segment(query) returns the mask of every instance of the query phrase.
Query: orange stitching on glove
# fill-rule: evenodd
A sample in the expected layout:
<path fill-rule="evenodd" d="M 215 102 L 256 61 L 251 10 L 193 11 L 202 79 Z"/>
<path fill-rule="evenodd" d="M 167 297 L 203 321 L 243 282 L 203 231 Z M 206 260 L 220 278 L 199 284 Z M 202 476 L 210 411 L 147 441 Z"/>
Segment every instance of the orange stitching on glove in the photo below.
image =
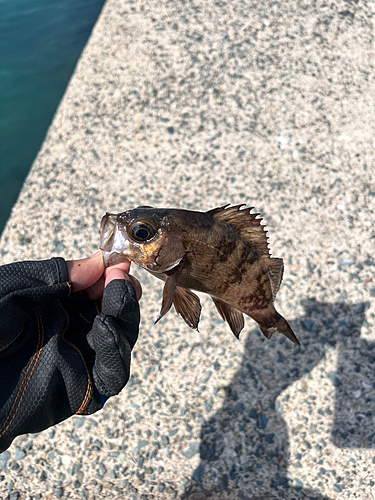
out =
<path fill-rule="evenodd" d="M 12 423 L 16 415 L 21 403 L 29 383 L 32 375 L 34 371 L 41 353 L 41 348 L 43 344 L 44 338 L 44 332 L 42 322 L 39 313 L 36 313 L 37 318 L 38 336 L 38 340 L 37 344 L 36 349 L 27 369 L 24 377 L 17 392 L 17 393 L 10 410 L 8 416 L 2 425 L 0 431 L 1 431 L 0 436 L 1 438 L 8 429 Z M 17 405 L 15 409 L 15 407 L 18 398 L 19 400 Z"/>
<path fill-rule="evenodd" d="M 79 312 L 78 311 L 79 316 L 87 322 L 87 323 L 92 324 L 92 321 L 89 320 L 85 317 Z"/>
<path fill-rule="evenodd" d="M 98 301 L 95 301 L 95 307 L 98 315 L 99 314 L 102 312 L 99 310 L 98 304 Z"/>
<path fill-rule="evenodd" d="M 80 350 L 73 344 L 65 338 L 65 333 L 68 328 L 69 324 L 69 318 L 67 314 L 66 313 L 67 319 L 67 325 L 62 335 L 62 339 L 70 346 L 76 350 L 79 355 L 80 356 L 85 368 L 87 376 L 87 381 L 88 381 L 85 395 L 80 407 L 75 414 L 79 414 L 85 407 L 89 398 L 91 393 L 91 389 L 92 385 L 90 376 L 86 363 L 82 354 Z"/>
<path fill-rule="evenodd" d="M 13 340 L 11 340 L 8 344 L 1 348 L 0 347 L 0 352 L 1 352 L 11 345 L 16 339 L 17 341 L 17 339 L 23 331 L 23 327 Z"/>

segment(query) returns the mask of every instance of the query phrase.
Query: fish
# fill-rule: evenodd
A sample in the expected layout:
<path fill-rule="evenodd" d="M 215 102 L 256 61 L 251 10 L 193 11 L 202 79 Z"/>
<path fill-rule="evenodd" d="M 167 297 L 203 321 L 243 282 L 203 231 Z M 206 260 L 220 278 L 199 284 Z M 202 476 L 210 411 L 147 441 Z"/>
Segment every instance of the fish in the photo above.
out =
<path fill-rule="evenodd" d="M 238 338 L 244 326 L 244 314 L 256 321 L 265 337 L 269 339 L 278 331 L 296 344 L 300 343 L 287 321 L 275 309 L 274 302 L 282 281 L 284 267 L 282 258 L 273 258 L 270 253 L 267 234 L 259 213 L 252 213 L 253 208 L 242 203 L 237 205 L 224 205 L 205 212 L 172 208 L 157 208 L 142 206 L 116 214 L 107 213 L 102 217 L 100 233 L 100 247 L 106 267 L 126 260 L 130 260 L 164 282 L 162 305 L 157 322 L 167 314 L 173 304 L 176 312 L 182 317 L 189 327 L 198 330 L 201 308 L 200 299 L 192 290 L 207 294 L 211 297 L 221 318 L 227 322 L 234 335 Z"/>

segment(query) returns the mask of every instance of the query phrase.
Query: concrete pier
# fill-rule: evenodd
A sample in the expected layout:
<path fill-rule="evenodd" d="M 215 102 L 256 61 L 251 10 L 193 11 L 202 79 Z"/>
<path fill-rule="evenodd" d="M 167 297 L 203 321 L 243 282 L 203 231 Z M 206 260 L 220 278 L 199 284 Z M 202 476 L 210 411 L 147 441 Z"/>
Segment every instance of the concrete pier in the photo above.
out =
<path fill-rule="evenodd" d="M 104 212 L 118 212 L 140 205 L 207 210 L 226 203 L 245 203 L 260 212 L 268 226 L 272 256 L 284 258 L 284 279 L 276 301 L 277 308 L 291 324 L 302 344 L 299 349 L 278 335 L 267 342 L 250 317 L 238 342 L 218 315 L 209 297 L 202 297 L 203 310 L 199 333 L 189 329 L 173 311 L 154 326 L 161 303 L 162 284 L 142 270 L 131 268 L 143 285 L 141 334 L 134 351 L 131 381 L 120 395 L 108 401 L 104 409 L 91 417 L 75 417 L 36 436 L 19 436 L 0 463 L 0 499 L 17 492 L 25 498 L 114 499 L 298 499 L 340 500 L 344 498 L 367 500 L 375 498 L 375 188 L 374 140 L 375 134 L 374 2 L 350 1 L 257 2 L 249 0 L 213 1 L 107 0 L 0 241 L 1 263 L 59 255 L 69 259 L 85 257 L 97 250 L 99 223 Z"/>

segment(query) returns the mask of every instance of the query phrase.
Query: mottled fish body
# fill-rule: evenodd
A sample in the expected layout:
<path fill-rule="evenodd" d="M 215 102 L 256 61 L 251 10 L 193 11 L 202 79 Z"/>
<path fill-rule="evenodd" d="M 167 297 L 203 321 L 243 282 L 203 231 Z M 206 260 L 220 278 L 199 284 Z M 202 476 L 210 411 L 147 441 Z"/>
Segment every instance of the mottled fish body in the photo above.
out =
<path fill-rule="evenodd" d="M 243 312 L 254 319 L 266 337 L 270 338 L 278 330 L 298 345 L 298 340 L 287 322 L 274 308 L 274 301 L 282 280 L 283 270 L 283 259 L 270 257 L 267 236 L 258 214 L 251 213 L 252 208 L 240 208 L 245 205 L 230 206 L 226 205 L 206 212 L 175 209 L 160 209 L 149 207 L 141 207 L 118 214 L 107 214 L 102 218 L 100 247 L 104 252 L 104 259 L 107 266 L 127 259 L 134 262 L 165 282 L 161 311 L 158 320 L 168 312 L 172 304 L 189 326 L 196 329 L 199 322 L 201 307 L 199 298 L 190 290 L 195 290 L 210 295 L 221 317 L 226 321 L 237 338 L 244 325 Z"/>

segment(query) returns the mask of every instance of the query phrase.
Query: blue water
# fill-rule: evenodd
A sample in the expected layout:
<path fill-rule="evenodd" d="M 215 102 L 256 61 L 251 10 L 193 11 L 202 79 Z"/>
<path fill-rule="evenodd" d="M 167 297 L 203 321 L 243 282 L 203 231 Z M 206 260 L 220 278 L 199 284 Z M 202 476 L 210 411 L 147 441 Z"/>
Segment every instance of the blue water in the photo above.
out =
<path fill-rule="evenodd" d="M 4 226 L 27 173 L 39 149 L 82 50 L 85 45 L 105 0 L 0 0 L 0 234 Z"/>

